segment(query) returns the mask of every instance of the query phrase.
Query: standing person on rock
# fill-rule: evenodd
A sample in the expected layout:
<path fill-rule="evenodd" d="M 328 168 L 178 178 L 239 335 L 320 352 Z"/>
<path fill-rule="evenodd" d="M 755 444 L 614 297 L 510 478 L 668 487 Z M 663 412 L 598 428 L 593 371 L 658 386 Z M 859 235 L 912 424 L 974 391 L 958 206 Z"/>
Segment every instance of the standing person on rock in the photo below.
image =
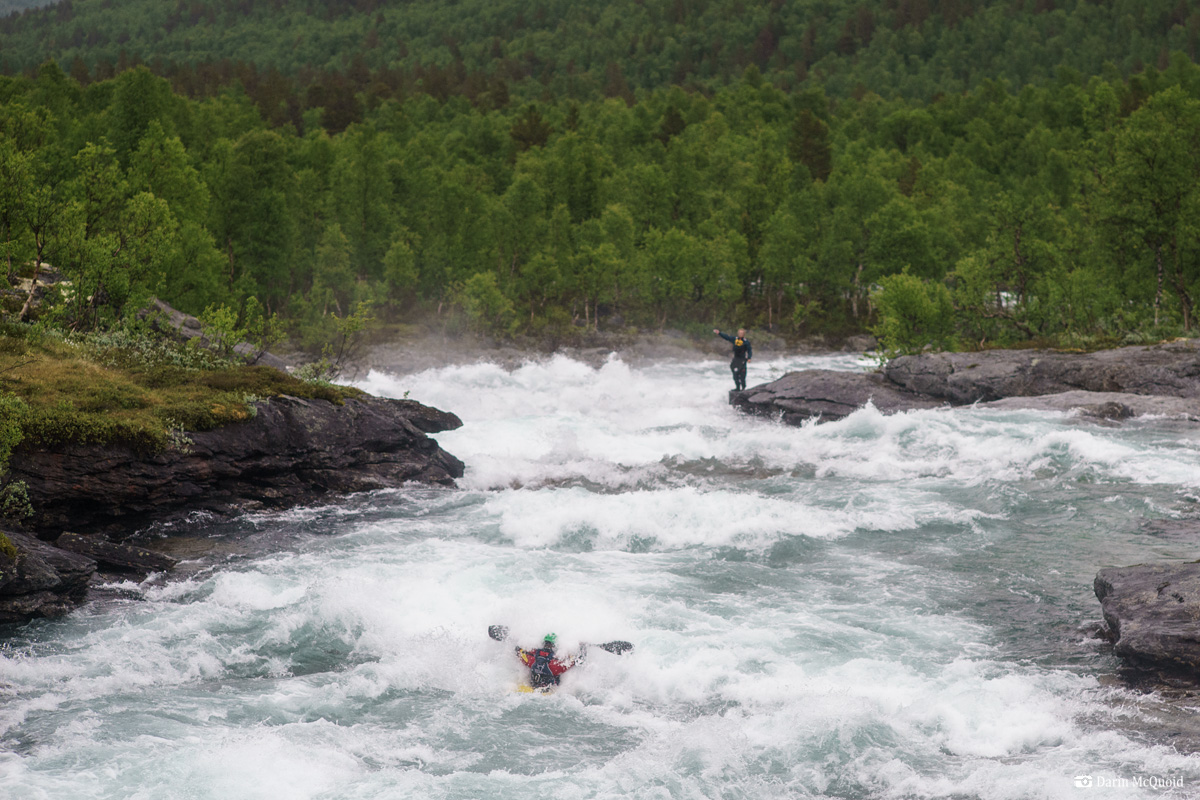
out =
<path fill-rule="evenodd" d="M 745 328 L 739 328 L 736 337 L 723 333 L 717 328 L 712 332 L 733 344 L 733 354 L 730 366 L 735 383 L 735 390 L 744 390 L 746 386 L 747 363 L 752 359 L 752 344 L 746 337 L 746 332 Z"/>

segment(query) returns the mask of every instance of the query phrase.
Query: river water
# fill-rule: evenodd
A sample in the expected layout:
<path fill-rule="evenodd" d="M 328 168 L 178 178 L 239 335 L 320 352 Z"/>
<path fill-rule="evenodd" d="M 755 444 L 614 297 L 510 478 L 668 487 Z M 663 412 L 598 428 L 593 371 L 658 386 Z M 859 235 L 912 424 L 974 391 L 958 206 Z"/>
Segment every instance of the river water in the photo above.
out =
<path fill-rule="evenodd" d="M 437 439 L 468 466 L 458 489 L 418 487 L 354 497 L 332 505 L 195 525 L 202 539 L 159 542 L 189 557 L 175 576 L 110 586 L 72 616 L 8 630 L 0 659 L 0 797 L 25 798 L 1014 798 L 1200 797 L 1200 740 L 1190 698 L 1134 691 L 1115 678 L 1119 664 L 1087 628 L 1101 617 L 1090 585 L 1099 566 L 1197 557 L 1195 541 L 1158 521 L 1200 518 L 1200 428 L 1164 419 L 1108 426 L 1061 414 L 963 409 L 883 416 L 869 407 L 840 422 L 794 428 L 739 415 L 725 404 L 729 370 L 716 360 L 591 366 L 560 356 L 509 369 L 481 362 L 402 376 L 373 373 L 359 385 L 380 395 L 408 396 L 461 415 L 465 425 Z M 636 649 L 621 657 L 595 649 L 550 697 L 515 693 L 521 672 L 510 647 L 486 637 L 495 622 L 528 646 L 552 630 L 567 651 L 581 642 L 632 641 Z M 753 363 L 752 384 L 804 367 L 863 369 L 857 358 L 795 357 Z"/>

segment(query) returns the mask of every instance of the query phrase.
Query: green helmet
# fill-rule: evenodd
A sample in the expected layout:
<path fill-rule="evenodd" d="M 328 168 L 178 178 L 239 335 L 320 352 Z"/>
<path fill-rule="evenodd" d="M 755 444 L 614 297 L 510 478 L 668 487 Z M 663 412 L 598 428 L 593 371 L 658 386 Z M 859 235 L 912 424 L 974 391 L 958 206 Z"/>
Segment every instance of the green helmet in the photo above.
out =
<path fill-rule="evenodd" d="M 547 633 L 544 638 L 544 644 L 554 645 L 556 642 L 556 634 L 552 633 Z"/>

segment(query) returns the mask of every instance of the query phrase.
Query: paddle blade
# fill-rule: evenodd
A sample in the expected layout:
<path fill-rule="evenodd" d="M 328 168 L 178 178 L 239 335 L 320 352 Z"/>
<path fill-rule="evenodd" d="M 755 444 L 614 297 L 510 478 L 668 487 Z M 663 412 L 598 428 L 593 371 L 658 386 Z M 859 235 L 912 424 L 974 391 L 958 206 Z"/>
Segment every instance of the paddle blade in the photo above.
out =
<path fill-rule="evenodd" d="M 613 654 L 620 655 L 632 651 L 634 647 L 632 643 L 624 641 L 612 641 L 595 645 L 593 645 Z"/>
<path fill-rule="evenodd" d="M 508 635 L 508 627 L 501 625 L 491 625 L 488 629 L 488 636 L 494 640 L 502 642 L 506 640 Z"/>

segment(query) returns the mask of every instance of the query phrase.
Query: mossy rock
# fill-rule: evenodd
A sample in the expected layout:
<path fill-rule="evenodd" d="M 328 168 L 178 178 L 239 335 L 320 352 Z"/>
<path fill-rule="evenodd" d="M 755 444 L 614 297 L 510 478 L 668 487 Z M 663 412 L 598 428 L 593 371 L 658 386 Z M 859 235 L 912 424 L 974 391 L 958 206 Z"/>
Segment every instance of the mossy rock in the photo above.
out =
<path fill-rule="evenodd" d="M 18 558 L 20 554 L 18 549 L 7 535 L 0 531 L 0 557 L 4 557 L 11 562 L 15 562 Z"/>
<path fill-rule="evenodd" d="M 118 333 L 78 342 L 31 327 L 0 324 L 0 392 L 14 397 L 21 449 L 52 449 L 74 444 L 127 446 L 144 455 L 165 451 L 179 431 L 205 431 L 250 419 L 257 413 L 252 403 L 284 395 L 308 399 L 322 399 L 341 406 L 345 399 L 362 395 L 360 390 L 323 383 L 307 382 L 271 367 L 240 365 L 195 358 L 196 354 L 169 342 Z"/>

